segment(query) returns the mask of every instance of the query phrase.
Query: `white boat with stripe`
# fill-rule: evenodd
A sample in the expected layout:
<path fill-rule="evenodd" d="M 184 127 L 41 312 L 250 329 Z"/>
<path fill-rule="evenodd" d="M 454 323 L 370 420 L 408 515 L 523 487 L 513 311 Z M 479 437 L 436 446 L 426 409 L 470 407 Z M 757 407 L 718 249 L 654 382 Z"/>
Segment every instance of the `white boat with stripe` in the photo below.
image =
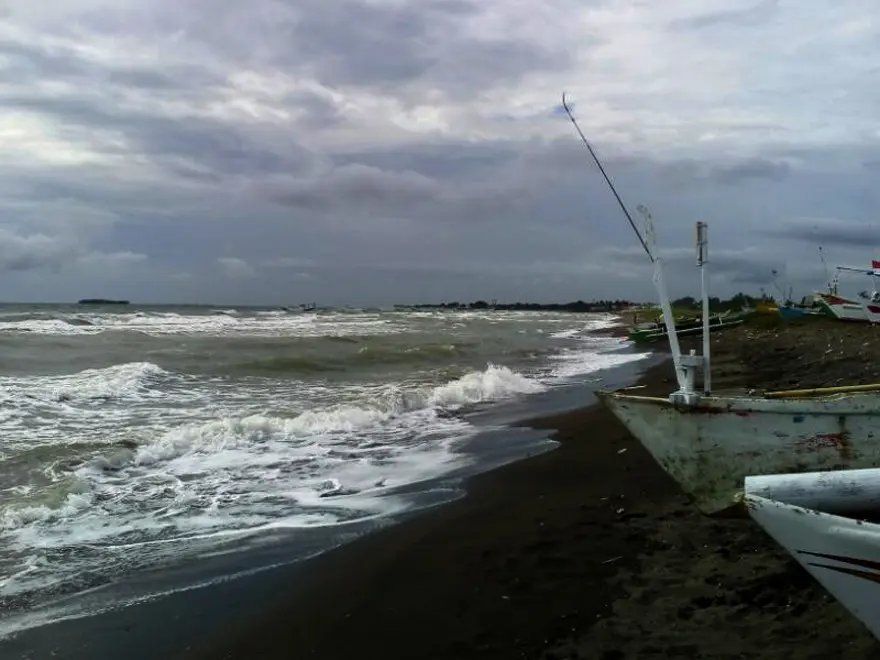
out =
<path fill-rule="evenodd" d="M 815 293 L 815 298 L 826 313 L 840 320 L 860 322 L 880 323 L 880 294 L 876 289 L 876 278 L 880 276 L 880 260 L 872 260 L 872 268 L 868 269 L 845 266 L 837 266 L 835 276 L 829 284 L 829 292 Z M 840 272 L 851 272 L 870 276 L 872 280 L 872 292 L 862 292 L 859 299 L 842 297 L 838 293 L 838 281 Z"/>
<path fill-rule="evenodd" d="M 858 511 L 880 513 L 880 468 L 829 473 L 817 472 L 795 475 L 767 475 L 760 477 L 749 476 L 745 481 L 743 499 L 750 516 L 806 570 L 819 582 L 852 614 L 880 640 L 880 525 L 856 518 Z"/>

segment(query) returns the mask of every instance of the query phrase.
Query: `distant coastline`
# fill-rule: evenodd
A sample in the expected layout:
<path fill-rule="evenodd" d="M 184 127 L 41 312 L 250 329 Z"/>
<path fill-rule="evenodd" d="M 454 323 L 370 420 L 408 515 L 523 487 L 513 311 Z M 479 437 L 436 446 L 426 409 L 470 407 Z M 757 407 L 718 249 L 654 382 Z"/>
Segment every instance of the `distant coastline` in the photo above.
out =
<path fill-rule="evenodd" d="M 77 304 L 84 305 L 127 305 L 131 302 L 127 300 L 119 300 L 96 298 L 88 298 L 84 299 L 80 299 Z"/>
<path fill-rule="evenodd" d="M 395 309 L 410 309 L 414 310 L 427 309 L 461 310 L 466 309 L 487 309 L 505 311 L 545 311 L 586 313 L 595 312 L 615 312 L 629 309 L 638 304 L 625 300 L 602 300 L 585 302 L 581 300 L 564 303 L 534 303 L 524 302 L 502 303 L 496 301 L 488 302 L 480 300 L 468 303 L 449 302 L 429 304 L 395 305 Z"/>

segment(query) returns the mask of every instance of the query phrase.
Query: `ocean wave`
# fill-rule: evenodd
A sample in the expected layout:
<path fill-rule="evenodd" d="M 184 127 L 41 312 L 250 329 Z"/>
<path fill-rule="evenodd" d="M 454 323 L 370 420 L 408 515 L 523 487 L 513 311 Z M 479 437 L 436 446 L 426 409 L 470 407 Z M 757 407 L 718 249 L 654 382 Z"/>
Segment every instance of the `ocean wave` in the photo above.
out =
<path fill-rule="evenodd" d="M 321 352 L 317 350 L 306 354 L 292 355 L 278 355 L 217 365 L 217 372 L 233 375 L 297 373 L 310 374 L 314 373 L 352 371 L 373 365 L 400 366 L 439 363 L 471 355 L 474 344 L 466 342 L 446 343 L 429 343 L 418 345 L 395 344 L 377 345 L 346 337 L 323 338 L 329 342 L 345 344 L 351 347 L 343 350 L 327 347 Z"/>
<path fill-rule="evenodd" d="M 243 336 L 272 337 L 295 336 L 325 336 L 353 334 L 371 335 L 392 333 L 397 331 L 388 319 L 376 314 L 351 314 L 347 313 L 309 314 L 278 310 L 252 312 L 245 314 L 238 310 L 223 310 L 189 314 L 172 311 L 154 311 L 136 310 L 120 312 L 37 312 L 0 315 L 0 334 L 74 335 L 91 336 L 113 331 L 136 333 L 157 337 L 173 335 L 188 336 Z"/>
<path fill-rule="evenodd" d="M 585 336 L 597 319 L 523 314 L 392 314 L 373 312 L 302 314 L 212 309 L 196 315 L 181 311 L 75 312 L 87 324 L 77 326 L 60 318 L 0 319 L 3 340 L 17 336 L 3 327 L 34 322 L 46 329 L 64 322 L 75 337 L 18 336 L 21 375 L 0 376 L 0 432 L 5 433 L 0 459 L 0 583 L 0 608 L 46 604 L 61 594 L 79 592 L 141 569 L 239 547 L 238 543 L 260 543 L 267 529 L 288 530 L 369 520 L 411 508 L 420 483 L 447 475 L 477 458 L 460 445 L 475 433 L 474 416 L 459 414 L 473 406 L 543 392 L 572 376 L 637 358 L 615 352 L 621 342 Z M 29 350 L 40 361 L 33 371 L 83 364 L 94 367 L 74 373 L 46 376 L 28 372 Z M 548 361 L 538 358 L 564 351 Z"/>
<path fill-rule="evenodd" d="M 101 402 L 125 400 L 132 398 L 159 397 L 163 396 L 162 384 L 174 376 L 171 373 L 150 362 L 132 362 L 101 368 L 87 369 L 71 375 L 51 376 L 37 376 L 20 378 L 0 377 L 0 387 L 8 404 L 11 400 L 35 400 L 65 403 Z"/>
<path fill-rule="evenodd" d="M 469 434 L 473 431 L 465 421 L 441 416 L 441 412 L 470 404 L 541 391 L 547 387 L 503 366 L 489 365 L 484 371 L 469 373 L 444 385 L 406 390 L 397 386 L 385 387 L 362 406 L 343 405 L 305 411 L 291 418 L 255 414 L 242 417 L 225 417 L 171 429 L 156 438 L 133 446 L 111 446 L 80 465 L 72 464 L 51 487 L 52 495 L 33 493 L 2 509 L 0 528 L 8 531 L 33 525 L 52 528 L 93 508 L 117 520 L 123 512 L 107 501 L 128 503 L 121 508 L 131 510 L 131 502 L 138 501 L 137 512 L 148 529 L 155 522 L 148 518 L 177 505 L 183 510 L 204 510 L 241 477 L 255 492 L 268 497 L 287 474 L 299 488 L 301 505 L 305 491 L 314 491 L 306 499 L 326 501 L 328 477 L 334 479 L 334 491 L 360 492 L 365 484 L 362 475 L 347 483 L 343 475 L 356 457 L 377 470 L 367 478 L 368 485 L 382 481 L 385 487 L 394 483 L 395 462 L 409 460 L 413 439 L 430 429 Z M 452 459 L 441 443 L 421 448 L 433 455 L 438 467 Z M 90 532 L 94 543 L 103 533 L 112 536 L 119 532 L 105 523 Z M 161 373 L 154 369 L 128 366 L 127 373 Z M 137 517 L 123 525 L 128 528 L 141 526 Z M 69 527 L 65 533 L 82 538 L 82 532 Z M 57 541 L 62 529 L 56 527 L 51 535 Z"/>
<path fill-rule="evenodd" d="M 470 373 L 440 386 L 408 389 L 395 385 L 384 388 L 362 406 L 340 405 L 323 409 L 307 410 L 291 418 L 251 415 L 244 417 L 228 417 L 194 425 L 187 425 L 170 431 L 155 441 L 139 447 L 131 460 L 138 465 L 149 465 L 191 454 L 215 454 L 222 451 L 253 447 L 277 439 L 302 442 L 309 451 L 321 451 L 321 442 L 334 435 L 345 436 L 381 425 L 408 413 L 430 410 L 433 418 L 434 409 L 453 411 L 467 405 L 502 399 L 516 395 L 545 391 L 546 385 L 502 366 L 490 365 L 485 370 Z M 409 420 L 399 420 L 406 431 L 410 429 Z"/>

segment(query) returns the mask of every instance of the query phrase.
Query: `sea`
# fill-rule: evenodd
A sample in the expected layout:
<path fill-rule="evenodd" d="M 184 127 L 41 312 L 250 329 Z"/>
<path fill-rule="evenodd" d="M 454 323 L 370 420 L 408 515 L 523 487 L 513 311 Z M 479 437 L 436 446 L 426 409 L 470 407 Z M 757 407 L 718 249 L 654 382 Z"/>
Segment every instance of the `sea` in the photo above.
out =
<path fill-rule="evenodd" d="M 600 383 L 603 373 L 646 358 L 625 340 L 600 333 L 616 322 L 611 315 L 537 312 L 349 309 L 289 310 L 284 309 L 153 306 L 0 305 L 0 638 L 69 618 L 85 617 L 312 556 L 410 513 L 460 497 L 463 477 L 553 446 L 544 433 L 513 426 L 522 418 L 582 404 L 584 392 Z"/>

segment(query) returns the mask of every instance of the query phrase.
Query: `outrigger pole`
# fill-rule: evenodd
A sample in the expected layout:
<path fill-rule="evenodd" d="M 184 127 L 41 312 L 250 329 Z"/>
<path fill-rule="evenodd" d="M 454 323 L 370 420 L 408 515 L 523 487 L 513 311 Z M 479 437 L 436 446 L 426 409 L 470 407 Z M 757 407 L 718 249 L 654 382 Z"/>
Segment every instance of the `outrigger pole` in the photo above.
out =
<path fill-rule="evenodd" d="M 692 354 L 682 359 L 681 351 L 670 301 L 665 284 L 661 260 L 654 252 L 657 247 L 652 218 L 646 207 L 641 205 L 637 208 L 645 220 L 647 241 L 642 235 L 592 147 L 577 122 L 563 92 L 562 97 L 562 106 L 612 192 L 624 215 L 654 267 L 654 282 L 658 292 L 673 359 L 679 392 L 688 401 L 693 394 L 693 370 L 698 358 L 704 369 L 707 363 Z M 708 338 L 708 315 L 704 315 L 704 333 Z M 708 385 L 708 375 L 704 370 L 704 378 Z"/>
<path fill-rule="evenodd" d="M 609 186 L 627 220 L 652 263 L 655 261 L 655 258 L 635 224 L 625 205 L 589 142 L 580 128 L 567 102 L 565 92 L 562 93 L 562 104 L 565 111 L 601 173 Z"/>

